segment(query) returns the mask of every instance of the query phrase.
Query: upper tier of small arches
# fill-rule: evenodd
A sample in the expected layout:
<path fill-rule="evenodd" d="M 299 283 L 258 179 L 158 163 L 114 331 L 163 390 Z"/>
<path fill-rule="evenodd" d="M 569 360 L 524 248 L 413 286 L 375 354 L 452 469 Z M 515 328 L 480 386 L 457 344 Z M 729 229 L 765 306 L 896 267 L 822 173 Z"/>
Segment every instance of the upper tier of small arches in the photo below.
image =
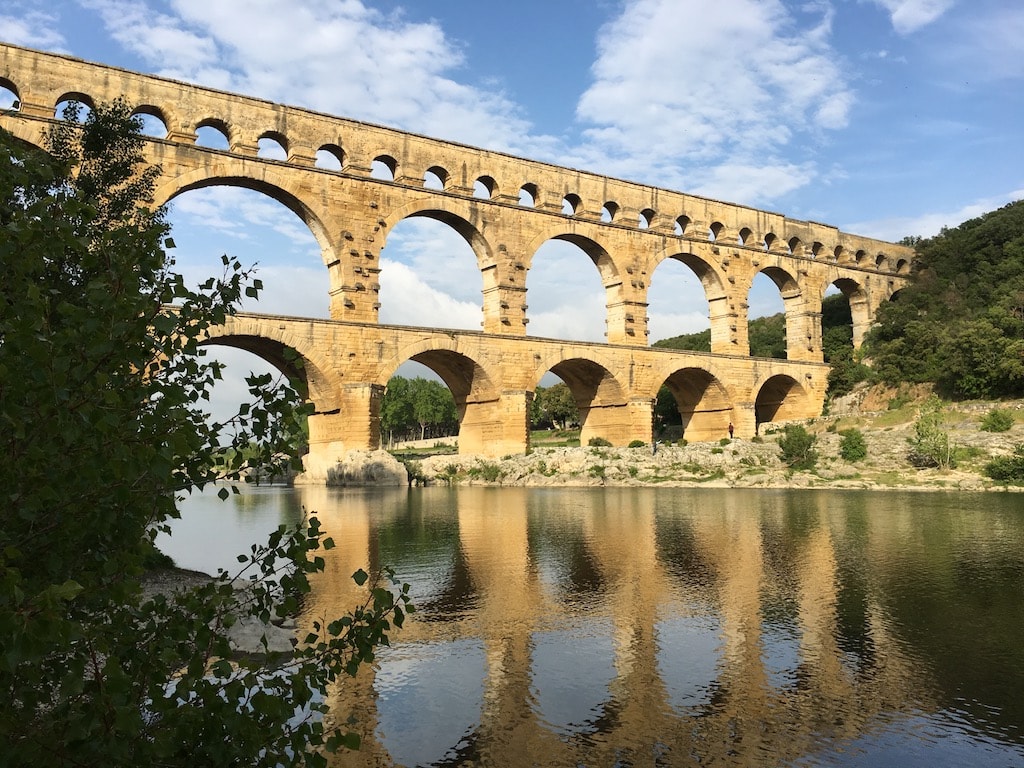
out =
<path fill-rule="evenodd" d="M 37 117 L 60 118 L 69 101 L 87 106 L 124 96 L 144 122 L 144 132 L 155 139 L 188 144 L 348 175 L 366 176 L 401 185 L 421 187 L 449 194 L 527 208 L 608 226 L 642 230 L 725 246 L 825 261 L 888 274 L 908 274 L 913 251 L 903 246 L 840 232 L 836 227 L 790 218 L 774 213 L 598 175 L 301 109 L 54 55 L 0 45 L 0 91 L 6 91 L 9 105 Z M 33 56 L 46 60 L 44 66 L 33 65 Z"/>

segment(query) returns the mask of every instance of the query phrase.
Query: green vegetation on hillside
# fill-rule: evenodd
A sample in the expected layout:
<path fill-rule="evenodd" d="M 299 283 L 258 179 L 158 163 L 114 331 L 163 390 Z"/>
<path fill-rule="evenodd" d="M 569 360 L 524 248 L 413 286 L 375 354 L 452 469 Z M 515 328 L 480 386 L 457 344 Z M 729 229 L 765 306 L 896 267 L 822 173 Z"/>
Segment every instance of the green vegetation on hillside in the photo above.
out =
<path fill-rule="evenodd" d="M 869 333 L 865 347 L 876 377 L 892 386 L 903 382 L 934 383 L 943 396 L 954 399 L 1016 397 L 1024 396 L 1024 201 L 1018 201 L 917 243 L 917 258 L 914 265 L 915 281 L 880 308 L 877 326 Z"/>

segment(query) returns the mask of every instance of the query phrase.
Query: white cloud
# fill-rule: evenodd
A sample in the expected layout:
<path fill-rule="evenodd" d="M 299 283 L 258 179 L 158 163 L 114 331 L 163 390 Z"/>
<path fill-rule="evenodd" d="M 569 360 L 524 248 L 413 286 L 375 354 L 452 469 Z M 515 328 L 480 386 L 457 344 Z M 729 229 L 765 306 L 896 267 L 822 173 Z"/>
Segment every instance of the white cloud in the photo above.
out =
<path fill-rule="evenodd" d="M 460 301 L 430 286 L 407 264 L 381 258 L 379 322 L 387 324 L 472 330 L 481 331 L 482 312 L 480 303 Z"/>
<path fill-rule="evenodd" d="M 954 6 L 955 0 L 872 0 L 889 12 L 894 29 L 900 34 L 904 35 L 909 34 L 933 22 Z"/>
<path fill-rule="evenodd" d="M 0 30 L 2 30 L 2 40 L 15 45 L 52 51 L 63 51 L 65 47 L 65 39 L 58 29 L 59 17 L 54 14 L 37 11 L 29 11 L 18 15 L 0 14 Z M 7 6 L 7 11 L 19 11 L 25 5 L 17 2 Z"/>
<path fill-rule="evenodd" d="M 779 0 L 723 0 L 712 5 L 701 0 L 640 0 L 627 5 L 621 15 L 600 31 L 593 83 L 579 101 L 577 117 L 590 126 L 585 133 L 588 145 L 579 151 L 584 158 L 610 157 L 615 165 L 643 172 L 643 178 L 693 188 L 692 177 L 715 176 L 719 167 L 777 167 L 791 164 L 777 156 L 793 149 L 795 136 L 814 137 L 824 130 L 845 127 L 854 97 L 828 43 L 832 13 L 821 3 L 803 6 L 803 13 L 816 13 L 811 24 L 800 23 Z M 753 202 L 778 197 L 777 174 L 767 173 L 760 184 L 748 184 L 741 193 L 729 193 L 726 199 Z M 789 189 L 808 182 L 804 173 L 785 184 Z"/>
<path fill-rule="evenodd" d="M 902 216 L 854 223 L 842 229 L 892 242 L 897 241 L 907 236 L 915 236 L 930 237 L 936 235 L 944 227 L 956 227 L 965 221 L 991 211 L 1020 199 L 1024 199 L 1024 187 L 1007 193 L 977 200 L 953 211 L 925 213 L 917 216 Z"/>

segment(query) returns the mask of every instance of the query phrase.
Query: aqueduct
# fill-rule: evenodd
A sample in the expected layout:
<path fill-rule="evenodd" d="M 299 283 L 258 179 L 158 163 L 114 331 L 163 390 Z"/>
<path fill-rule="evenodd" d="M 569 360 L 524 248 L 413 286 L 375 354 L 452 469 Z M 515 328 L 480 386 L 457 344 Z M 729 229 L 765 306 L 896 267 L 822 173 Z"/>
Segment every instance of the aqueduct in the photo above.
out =
<path fill-rule="evenodd" d="M 14 107 L 0 115 L 0 124 L 22 140 L 40 146 L 61 105 L 72 99 L 88 106 L 124 97 L 138 112 L 161 120 L 167 135 L 146 140 L 147 159 L 164 170 L 154 203 L 162 205 L 188 190 L 217 185 L 257 189 L 288 207 L 304 221 L 319 243 L 330 286 L 330 321 L 243 313 L 231 319 L 210 342 L 244 348 L 280 365 L 289 347 L 305 362 L 300 371 L 315 409 L 307 467 L 311 477 L 322 476 L 344 451 L 380 447 L 379 402 L 388 380 L 400 365 L 412 359 L 431 367 L 452 390 L 460 415 L 459 451 L 492 455 L 521 452 L 529 446 L 528 408 L 541 376 L 552 370 L 569 385 L 580 408 L 584 440 L 598 435 L 616 444 L 651 439 L 653 405 L 660 386 L 667 385 L 677 400 L 687 440 L 718 439 L 731 421 L 739 437 L 752 437 L 759 423 L 819 415 L 828 377 L 821 349 L 821 304 L 831 285 L 849 298 L 855 345 L 859 345 L 878 307 L 907 282 L 912 251 L 902 246 L 841 232 L 835 227 L 481 149 L 49 53 L 0 44 L 0 87 L 14 94 Z M 453 227 L 473 249 L 483 285 L 481 332 L 391 326 L 378 323 L 380 255 L 394 226 L 409 217 L 429 217 Z M 528 336 L 526 277 L 538 248 L 551 239 L 573 242 L 591 258 L 606 293 L 606 343 L 571 342 Z M 684 263 L 700 279 L 709 305 L 711 354 L 651 348 L 648 344 L 648 287 L 656 266 L 669 259 Z M 751 358 L 747 335 L 747 300 L 754 277 L 763 272 L 780 289 L 786 316 L 787 360 Z M 211 128 L 223 133 L 225 149 L 197 145 L 197 131 Z M 261 156 L 260 144 L 269 140 L 280 146 L 282 160 Z M 333 167 L 319 167 L 318 158 L 328 155 Z"/>

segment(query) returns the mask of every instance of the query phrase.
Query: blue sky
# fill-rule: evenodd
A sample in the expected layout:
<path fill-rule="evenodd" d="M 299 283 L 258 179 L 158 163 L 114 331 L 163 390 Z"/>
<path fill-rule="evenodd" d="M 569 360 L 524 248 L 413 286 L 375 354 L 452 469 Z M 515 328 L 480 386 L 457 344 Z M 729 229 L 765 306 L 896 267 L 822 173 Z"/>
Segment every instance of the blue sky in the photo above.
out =
<path fill-rule="evenodd" d="M 515 3 L 385 0 L 6 0 L 0 13 L 1 40 L 323 111 L 837 225 L 846 231 L 893 240 L 909 235 L 927 235 L 1024 196 L 1024 3 L 1013 0 L 519 0 Z M 223 251 L 260 265 L 268 290 L 256 310 L 326 315 L 326 279 L 315 244 L 298 220 L 271 200 L 238 190 L 208 190 L 179 197 L 172 214 L 182 271 L 209 272 Z M 467 246 L 443 226 L 411 221 L 397 227 L 382 257 L 381 321 L 479 329 L 480 279 Z M 594 268 L 572 246 L 548 244 L 528 276 L 532 334 L 602 340 L 604 299 Z M 659 268 L 651 282 L 651 340 L 707 327 L 706 305 L 692 273 L 675 264 Z M 753 316 L 782 308 L 777 296 L 760 284 L 750 298 Z"/>

